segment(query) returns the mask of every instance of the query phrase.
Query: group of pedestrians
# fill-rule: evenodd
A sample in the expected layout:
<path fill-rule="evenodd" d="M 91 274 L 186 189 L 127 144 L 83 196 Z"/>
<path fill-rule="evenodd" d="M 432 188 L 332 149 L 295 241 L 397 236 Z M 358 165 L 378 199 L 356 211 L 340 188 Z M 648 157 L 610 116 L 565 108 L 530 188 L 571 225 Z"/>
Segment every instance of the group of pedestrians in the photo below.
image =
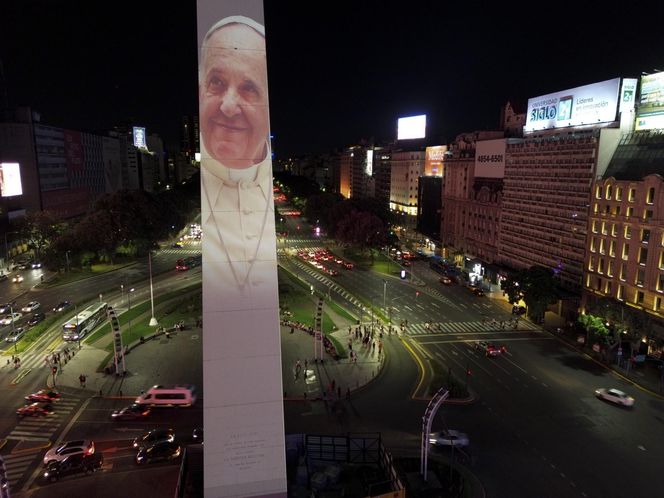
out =
<path fill-rule="evenodd" d="M 489 323 L 489 325 L 497 327 L 501 330 L 505 330 L 508 328 L 514 329 L 514 330 L 518 329 L 519 319 L 520 317 L 516 316 L 508 320 L 497 320 L 493 317 L 489 322 L 487 318 L 483 318 L 482 321 L 483 324 Z"/>

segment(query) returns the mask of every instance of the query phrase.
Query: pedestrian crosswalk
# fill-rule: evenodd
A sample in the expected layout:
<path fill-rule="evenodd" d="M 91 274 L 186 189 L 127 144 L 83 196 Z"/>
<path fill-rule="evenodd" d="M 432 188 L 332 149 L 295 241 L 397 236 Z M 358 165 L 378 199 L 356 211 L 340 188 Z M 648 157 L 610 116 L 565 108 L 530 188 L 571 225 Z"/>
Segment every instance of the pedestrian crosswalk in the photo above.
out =
<path fill-rule="evenodd" d="M 357 307 L 364 308 L 361 302 L 352 295 L 345 289 L 329 277 L 321 273 L 317 270 L 298 259 L 294 259 L 293 263 L 300 270 L 306 273 L 323 284 L 331 294 L 332 291 Z"/>
<path fill-rule="evenodd" d="M 21 443 L 30 448 L 47 447 L 62 424 L 71 418 L 71 412 L 77 408 L 82 398 L 74 394 L 65 393 L 62 397 L 53 403 L 53 413 L 47 416 L 33 417 L 25 417 L 20 419 L 12 431 L 3 438 L 9 441 L 16 441 L 18 450 L 11 454 L 1 456 L 5 463 L 7 477 L 10 483 L 10 487 L 14 487 L 21 479 L 26 471 L 32 466 L 37 455 L 33 452 L 26 454 L 21 452 Z"/>
<path fill-rule="evenodd" d="M 412 335 L 419 335 L 445 333 L 462 333 L 485 332 L 531 331 L 540 330 L 540 327 L 530 322 L 524 320 L 520 320 L 516 329 L 507 322 L 504 329 L 501 327 L 499 322 L 482 321 L 451 322 L 429 323 L 429 327 L 424 323 L 417 323 L 413 324 L 409 323 L 406 329 L 407 334 Z"/>
<path fill-rule="evenodd" d="M 201 255 L 201 245 L 196 246 L 186 246 L 182 248 L 167 248 L 160 251 L 161 254 L 172 254 L 184 256 Z"/>

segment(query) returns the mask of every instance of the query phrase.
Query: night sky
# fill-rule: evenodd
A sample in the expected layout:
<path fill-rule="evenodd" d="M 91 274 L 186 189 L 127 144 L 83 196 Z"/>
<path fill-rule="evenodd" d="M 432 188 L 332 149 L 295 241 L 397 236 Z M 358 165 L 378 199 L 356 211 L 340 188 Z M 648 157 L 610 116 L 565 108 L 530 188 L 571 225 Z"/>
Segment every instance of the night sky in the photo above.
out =
<path fill-rule="evenodd" d="M 664 2 L 628 3 L 603 2 L 545 3 L 359 0 L 311 1 L 265 0 L 265 7 L 273 146 L 278 156 L 309 152 L 323 152 L 367 139 L 388 140 L 395 138 L 397 117 L 421 113 L 428 114 L 429 143 L 447 143 L 459 132 L 496 128 L 501 106 L 509 99 L 524 102 L 535 96 L 621 76 L 632 77 L 664 67 L 664 29 L 648 21 L 664 19 Z M 3 63 L 10 105 L 29 105 L 41 112 L 43 123 L 87 131 L 102 131 L 118 124 L 145 125 L 150 133 L 159 133 L 171 148 L 178 147 L 181 115 L 197 113 L 196 1 L 182 0 L 170 2 L 117 0 L 112 2 L 24 0 L 4 2 L 0 19 L 0 59 Z"/>

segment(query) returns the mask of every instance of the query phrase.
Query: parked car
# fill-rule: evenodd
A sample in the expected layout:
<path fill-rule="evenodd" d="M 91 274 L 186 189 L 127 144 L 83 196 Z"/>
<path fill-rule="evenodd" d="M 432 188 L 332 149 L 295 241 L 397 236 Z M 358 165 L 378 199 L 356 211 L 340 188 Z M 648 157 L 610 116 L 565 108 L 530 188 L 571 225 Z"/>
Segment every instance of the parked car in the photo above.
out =
<path fill-rule="evenodd" d="M 175 433 L 173 429 L 153 429 L 134 439 L 133 444 L 133 448 L 142 448 L 157 442 L 164 441 L 171 442 L 175 442 Z"/>
<path fill-rule="evenodd" d="M 28 405 L 23 406 L 17 409 L 16 413 L 19 417 L 32 416 L 47 416 L 53 414 L 53 409 L 51 403 L 35 402 Z"/>
<path fill-rule="evenodd" d="M 24 335 L 26 331 L 24 327 L 15 327 L 14 329 L 9 332 L 5 338 L 5 341 L 8 342 L 14 343 L 21 339 Z"/>
<path fill-rule="evenodd" d="M 464 447 L 469 445 L 469 439 L 466 433 L 455 430 L 445 430 L 442 431 L 431 433 L 429 439 L 430 444 L 437 446 L 453 446 Z"/>
<path fill-rule="evenodd" d="M 14 312 L 4 316 L 0 321 L 0 325 L 9 325 L 17 321 L 22 317 L 22 313 Z"/>
<path fill-rule="evenodd" d="M 12 282 L 15 283 L 20 283 L 24 281 L 24 277 L 20 274 L 17 273 L 12 276 Z"/>
<path fill-rule="evenodd" d="M 49 403 L 54 401 L 60 398 L 61 394 L 56 391 L 47 389 L 43 389 L 24 397 L 29 402 L 44 402 Z"/>
<path fill-rule="evenodd" d="M 135 458 L 137 464 L 142 464 L 157 461 L 168 461 L 176 459 L 181 455 L 181 447 L 176 441 L 159 441 L 144 447 L 140 448 Z"/>
<path fill-rule="evenodd" d="M 133 403 L 121 409 L 112 412 L 111 417 L 114 420 L 128 420 L 143 419 L 150 414 L 151 408 L 144 405 Z"/>
<path fill-rule="evenodd" d="M 40 303 L 37 301 L 31 301 L 21 308 L 22 313 L 29 313 L 34 311 L 40 308 Z"/>
<path fill-rule="evenodd" d="M 204 436 L 204 430 L 202 427 L 198 427 L 193 430 L 192 435 L 192 440 L 194 443 L 198 443 L 203 444 Z"/>
<path fill-rule="evenodd" d="M 622 406 L 629 407 L 634 406 L 635 399 L 624 392 L 614 388 L 606 389 L 608 388 L 600 388 L 595 391 L 595 395 L 600 399 L 614 403 Z"/>
<path fill-rule="evenodd" d="M 100 453 L 87 454 L 83 453 L 68 456 L 60 461 L 52 461 L 47 464 L 43 472 L 43 476 L 47 481 L 54 482 L 65 476 L 82 473 L 91 474 L 103 467 L 103 455 Z"/>
<path fill-rule="evenodd" d="M 76 440 L 72 441 L 64 442 L 58 446 L 48 450 L 43 459 L 44 466 L 53 461 L 61 461 L 72 455 L 83 454 L 89 455 L 94 454 L 95 450 L 94 442 L 90 440 Z"/>
<path fill-rule="evenodd" d="M 55 312 L 60 312 L 66 310 L 72 306 L 72 302 L 66 300 L 61 302 L 53 308 L 54 313 Z"/>
<path fill-rule="evenodd" d="M 28 320 L 27 325 L 31 327 L 39 323 L 45 319 L 45 314 L 43 313 L 37 312 L 39 313 L 36 313 Z"/>

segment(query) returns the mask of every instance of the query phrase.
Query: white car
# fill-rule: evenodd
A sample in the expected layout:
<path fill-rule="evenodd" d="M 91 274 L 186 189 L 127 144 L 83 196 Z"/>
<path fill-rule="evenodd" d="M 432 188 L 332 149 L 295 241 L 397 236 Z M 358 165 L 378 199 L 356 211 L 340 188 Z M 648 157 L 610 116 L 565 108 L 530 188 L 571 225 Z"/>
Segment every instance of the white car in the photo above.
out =
<path fill-rule="evenodd" d="M 429 439 L 430 444 L 437 446 L 453 446 L 464 447 L 469 445 L 469 438 L 466 434 L 456 430 L 446 430 L 433 433 L 430 434 Z"/>
<path fill-rule="evenodd" d="M 17 327 L 9 333 L 5 338 L 6 343 L 7 342 L 14 342 L 12 343 L 18 342 L 18 341 L 25 333 L 25 329 L 22 327 Z"/>
<path fill-rule="evenodd" d="M 50 462 L 63 460 L 71 455 L 78 454 L 92 455 L 95 451 L 95 446 L 93 441 L 87 440 L 78 440 L 74 441 L 64 442 L 58 446 L 50 449 L 43 458 L 44 465 L 46 465 Z"/>
<path fill-rule="evenodd" d="M 34 311 L 40 308 L 40 303 L 37 301 L 32 301 L 28 303 L 20 310 L 24 313 L 29 313 Z"/>
<path fill-rule="evenodd" d="M 12 278 L 12 282 L 16 283 L 20 283 L 24 281 L 24 277 L 23 276 L 19 274 L 15 274 Z"/>
<path fill-rule="evenodd" d="M 8 314 L 3 317 L 0 321 L 0 325 L 9 325 L 17 321 L 22 317 L 22 313 L 18 313 L 14 313 Z"/>
<path fill-rule="evenodd" d="M 617 404 L 628 407 L 632 407 L 635 401 L 634 398 L 619 390 L 614 388 L 606 389 L 608 388 L 600 388 L 595 391 L 595 395 L 600 399 L 608 401 Z"/>

